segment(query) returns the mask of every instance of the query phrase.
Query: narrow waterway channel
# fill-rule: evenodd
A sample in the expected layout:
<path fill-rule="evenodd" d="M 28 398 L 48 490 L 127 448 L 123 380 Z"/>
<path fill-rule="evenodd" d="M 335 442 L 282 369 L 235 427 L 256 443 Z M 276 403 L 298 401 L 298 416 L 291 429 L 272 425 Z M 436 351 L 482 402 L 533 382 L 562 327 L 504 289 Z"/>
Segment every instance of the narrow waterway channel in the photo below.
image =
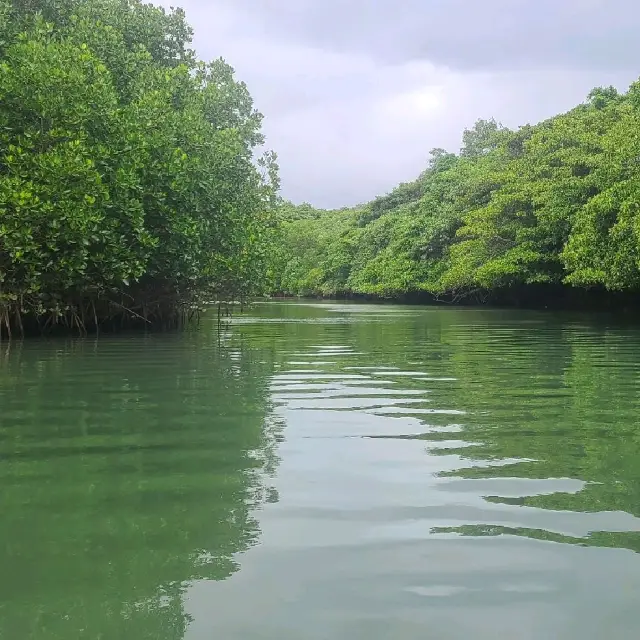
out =
<path fill-rule="evenodd" d="M 257 304 L 219 333 L 214 319 L 185 334 L 112 336 L 81 340 L 31 340 L 0 345 L 0 638 L 10 640 L 202 640 L 216 638 L 238 640 L 470 639 L 637 640 L 640 630 L 640 331 L 602 316 L 474 309 L 301 302 Z"/>

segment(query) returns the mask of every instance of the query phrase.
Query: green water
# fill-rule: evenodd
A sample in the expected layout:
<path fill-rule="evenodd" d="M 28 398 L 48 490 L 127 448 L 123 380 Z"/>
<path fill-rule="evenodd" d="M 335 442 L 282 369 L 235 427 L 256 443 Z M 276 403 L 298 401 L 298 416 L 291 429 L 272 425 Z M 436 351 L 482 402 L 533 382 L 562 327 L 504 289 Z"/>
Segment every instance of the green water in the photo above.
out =
<path fill-rule="evenodd" d="M 213 323 L 182 335 L 111 337 L 79 341 L 29 341 L 0 347 L 0 638 L 10 640 L 272 639 L 276 640 L 435 639 L 512 640 L 638 640 L 640 626 L 640 329 L 602 317 L 554 315 L 528 312 L 338 304 L 260 304 L 219 335 Z"/>

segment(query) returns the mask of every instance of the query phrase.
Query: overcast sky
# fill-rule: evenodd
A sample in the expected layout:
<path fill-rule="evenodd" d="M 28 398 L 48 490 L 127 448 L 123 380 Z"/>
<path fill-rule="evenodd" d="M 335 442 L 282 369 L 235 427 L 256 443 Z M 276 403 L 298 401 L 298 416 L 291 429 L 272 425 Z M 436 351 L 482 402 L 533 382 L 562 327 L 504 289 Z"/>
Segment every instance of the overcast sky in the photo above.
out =
<path fill-rule="evenodd" d="M 510 127 L 535 122 L 576 105 L 595 86 L 612 84 L 623 90 L 640 75 L 640 0 L 178 0 L 163 3 L 182 6 L 195 30 L 195 48 L 203 60 L 221 56 L 236 69 L 238 79 L 246 82 L 259 110 L 265 115 L 264 129 L 269 146 L 279 154 L 283 197 L 328 208 L 357 204 L 389 191 L 400 182 L 414 179 L 425 166 L 430 148 L 441 147 L 458 152 L 463 129 L 479 118 L 493 117 Z"/>

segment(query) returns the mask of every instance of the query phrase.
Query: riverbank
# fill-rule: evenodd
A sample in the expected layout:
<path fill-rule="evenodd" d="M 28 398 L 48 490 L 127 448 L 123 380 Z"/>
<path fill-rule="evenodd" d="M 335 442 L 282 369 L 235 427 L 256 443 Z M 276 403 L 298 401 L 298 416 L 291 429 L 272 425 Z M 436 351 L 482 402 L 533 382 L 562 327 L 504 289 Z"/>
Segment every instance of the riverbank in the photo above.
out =
<path fill-rule="evenodd" d="M 571 110 L 532 126 L 509 130 L 492 121 L 481 120 L 463 134 L 463 146 L 457 154 L 434 148 L 423 172 L 418 177 L 363 205 L 337 210 L 318 210 L 308 205 L 285 204 L 282 208 L 282 241 L 277 258 L 277 290 L 306 294 L 314 292 L 329 296 L 341 291 L 365 296 L 474 304 L 479 302 L 522 307 L 591 309 L 603 305 L 624 309 L 636 306 L 635 297 L 640 288 L 640 183 L 636 178 L 640 141 L 634 134 L 640 125 L 640 81 L 623 94 L 611 87 L 593 89 L 583 102 Z"/>
<path fill-rule="evenodd" d="M 610 312 L 627 315 L 640 315 L 640 294 L 631 291 L 617 292 L 608 291 L 602 288 L 583 289 L 558 285 L 523 285 L 523 286 L 490 291 L 479 290 L 464 296 L 446 295 L 437 296 L 423 291 L 409 292 L 392 296 L 383 296 L 350 292 L 341 292 L 329 295 L 319 293 L 296 296 L 289 294 L 272 295 L 270 299 L 279 300 L 317 299 L 431 306 L 442 305 L 474 308 L 476 307 L 560 311 L 595 312 Z"/>
<path fill-rule="evenodd" d="M 0 330 L 5 337 L 56 332 L 81 334 L 132 328 L 170 329 L 182 326 L 205 300 L 242 298 L 267 290 L 265 260 L 273 233 L 278 178 L 275 155 L 263 150 L 262 115 L 255 109 L 248 89 L 224 60 L 201 61 L 191 48 L 192 31 L 182 10 L 157 7 L 138 0 L 91 0 L 0 2 L 0 302 Z"/>

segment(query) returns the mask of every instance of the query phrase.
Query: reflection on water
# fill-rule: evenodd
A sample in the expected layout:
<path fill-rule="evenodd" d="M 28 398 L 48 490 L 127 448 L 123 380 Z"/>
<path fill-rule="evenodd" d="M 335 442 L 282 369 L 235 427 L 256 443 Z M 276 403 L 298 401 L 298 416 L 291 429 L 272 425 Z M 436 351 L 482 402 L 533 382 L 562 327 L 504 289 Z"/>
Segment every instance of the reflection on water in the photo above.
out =
<path fill-rule="evenodd" d="M 218 346 L 213 332 L 209 336 L 108 338 L 95 342 L 28 342 L 5 347 L 0 379 L 0 480 L 2 491 L 2 516 L 0 523 L 0 639 L 183 638 L 189 621 L 182 602 L 186 587 L 194 579 L 224 580 L 239 569 L 238 554 L 257 542 L 259 531 L 254 509 L 276 494 L 266 492 L 265 474 L 275 471 L 274 438 L 280 428 L 270 413 L 265 365 L 244 349 Z"/>
<path fill-rule="evenodd" d="M 0 550 L 0 637 L 15 638 L 354 639 L 475 638 L 634 639 L 640 636 L 640 424 L 640 330 L 600 317 L 500 311 L 336 303 L 262 304 L 235 320 L 219 346 L 211 326 L 182 337 L 100 339 L 98 343 L 28 343 L 7 355 L 0 369 L 0 479 L 4 490 Z"/>

